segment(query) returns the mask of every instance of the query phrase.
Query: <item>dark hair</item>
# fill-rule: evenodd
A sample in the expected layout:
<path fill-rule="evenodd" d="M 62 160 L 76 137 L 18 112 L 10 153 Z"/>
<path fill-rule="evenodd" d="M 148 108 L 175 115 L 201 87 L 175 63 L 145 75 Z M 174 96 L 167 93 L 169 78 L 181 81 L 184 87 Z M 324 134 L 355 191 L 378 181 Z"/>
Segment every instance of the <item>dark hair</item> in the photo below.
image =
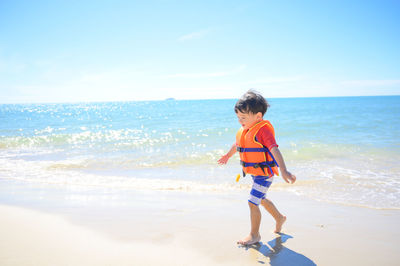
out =
<path fill-rule="evenodd" d="M 239 110 L 242 113 L 251 113 L 255 114 L 259 112 L 261 112 L 263 116 L 266 113 L 269 106 L 268 102 L 266 100 L 261 94 L 254 90 L 250 89 L 239 99 L 235 105 L 234 109 L 236 114 Z"/>

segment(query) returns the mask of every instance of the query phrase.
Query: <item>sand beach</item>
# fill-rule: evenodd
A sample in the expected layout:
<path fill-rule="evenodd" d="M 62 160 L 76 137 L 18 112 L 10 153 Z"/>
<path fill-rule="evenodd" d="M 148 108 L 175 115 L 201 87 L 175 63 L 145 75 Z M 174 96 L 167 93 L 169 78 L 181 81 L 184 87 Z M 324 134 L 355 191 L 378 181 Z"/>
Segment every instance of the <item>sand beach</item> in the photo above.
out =
<path fill-rule="evenodd" d="M 261 227 L 262 240 L 259 244 L 243 247 L 237 245 L 236 241 L 247 233 L 249 222 L 246 201 L 238 202 L 245 194 L 241 193 L 218 196 L 214 195 L 185 193 L 177 197 L 176 193 L 166 192 L 158 193 L 161 202 L 144 205 L 132 202 L 121 208 L 84 206 L 73 208 L 31 208 L 7 205 L 0 205 L 0 233 L 2 237 L 0 244 L 0 265 L 265 265 L 398 265 L 400 259 L 398 241 L 400 233 L 397 227 L 400 220 L 400 212 L 396 210 L 379 210 L 326 203 L 273 190 L 270 196 L 288 217 L 282 234 L 273 233 L 274 224 L 271 217 L 264 212 Z"/>

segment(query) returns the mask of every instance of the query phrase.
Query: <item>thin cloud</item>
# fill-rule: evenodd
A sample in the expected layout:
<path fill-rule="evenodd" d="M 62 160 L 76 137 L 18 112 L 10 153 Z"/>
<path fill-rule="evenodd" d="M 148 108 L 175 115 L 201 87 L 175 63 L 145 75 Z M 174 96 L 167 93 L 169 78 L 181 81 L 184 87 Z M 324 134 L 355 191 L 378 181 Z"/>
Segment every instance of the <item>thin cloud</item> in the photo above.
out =
<path fill-rule="evenodd" d="M 345 81 L 341 82 L 342 85 L 349 86 L 366 87 L 370 87 L 387 86 L 400 85 L 400 80 L 348 80 L 350 81 Z"/>
<path fill-rule="evenodd" d="M 287 83 L 291 83 L 295 82 L 304 81 L 306 77 L 302 76 L 290 76 L 288 77 L 266 77 L 258 79 L 253 80 L 245 83 L 243 83 L 249 85 L 260 84 L 270 84 Z"/>
<path fill-rule="evenodd" d="M 228 76 L 236 74 L 244 70 L 248 66 L 244 65 L 242 65 L 238 67 L 237 68 L 230 71 L 215 72 L 207 73 L 180 73 L 168 75 L 163 76 L 163 78 L 200 78 L 219 77 Z"/>
<path fill-rule="evenodd" d="M 6 73 L 9 74 L 9 73 L 16 74 L 20 73 L 24 71 L 28 68 L 28 64 L 21 62 L 20 62 L 13 60 L 4 60 L 0 58 L 0 74 Z"/>
<path fill-rule="evenodd" d="M 211 30 L 201 30 L 199 31 L 193 32 L 182 36 L 178 38 L 178 41 L 187 41 L 195 39 L 200 39 L 207 35 L 210 31 Z"/>

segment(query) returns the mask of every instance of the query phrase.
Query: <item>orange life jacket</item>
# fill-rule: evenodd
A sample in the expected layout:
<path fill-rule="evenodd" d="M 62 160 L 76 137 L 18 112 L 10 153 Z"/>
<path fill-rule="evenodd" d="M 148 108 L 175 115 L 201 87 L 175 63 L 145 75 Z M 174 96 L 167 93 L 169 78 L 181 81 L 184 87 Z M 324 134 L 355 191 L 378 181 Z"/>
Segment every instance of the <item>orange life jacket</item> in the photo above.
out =
<path fill-rule="evenodd" d="M 278 167 L 279 167 L 275 159 L 267 147 L 263 146 L 260 142 L 257 141 L 256 136 L 257 132 L 263 127 L 265 127 L 274 135 L 274 130 L 270 122 L 266 120 L 262 120 L 250 128 L 246 130 L 242 128 L 238 131 L 236 136 L 237 150 L 240 154 L 240 158 L 243 169 L 243 175 L 249 174 L 257 176 L 273 176 L 274 174 L 279 175 Z"/>

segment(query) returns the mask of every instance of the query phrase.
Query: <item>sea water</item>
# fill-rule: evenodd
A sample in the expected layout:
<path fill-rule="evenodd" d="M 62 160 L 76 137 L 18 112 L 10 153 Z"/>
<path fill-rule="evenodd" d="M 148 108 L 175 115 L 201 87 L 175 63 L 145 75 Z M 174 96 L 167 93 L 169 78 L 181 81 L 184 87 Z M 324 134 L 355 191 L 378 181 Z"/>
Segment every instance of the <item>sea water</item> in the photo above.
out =
<path fill-rule="evenodd" d="M 93 187 L 112 190 L 117 196 L 119 190 L 130 193 L 150 191 L 175 191 L 179 193 L 228 193 L 242 189 L 244 196 L 250 188 L 250 177 L 242 178 L 239 183 L 234 182 L 236 175 L 241 172 L 238 155 L 233 156 L 226 166 L 218 166 L 217 161 L 235 141 L 235 135 L 240 126 L 234 112 L 235 99 L 222 100 L 168 100 L 164 101 L 40 104 L 14 104 L 0 105 L 0 183 L 3 189 L 0 194 L 0 201 L 10 196 L 10 184 L 31 188 L 41 187 L 48 191 L 62 188 L 65 192 Z M 400 209 L 400 96 L 378 96 L 374 97 L 282 98 L 268 99 L 271 106 L 265 116 L 274 126 L 278 145 L 285 159 L 288 169 L 297 176 L 297 182 L 292 185 L 285 184 L 280 177 L 276 177 L 271 190 L 280 190 L 334 203 L 381 209 Z"/>

